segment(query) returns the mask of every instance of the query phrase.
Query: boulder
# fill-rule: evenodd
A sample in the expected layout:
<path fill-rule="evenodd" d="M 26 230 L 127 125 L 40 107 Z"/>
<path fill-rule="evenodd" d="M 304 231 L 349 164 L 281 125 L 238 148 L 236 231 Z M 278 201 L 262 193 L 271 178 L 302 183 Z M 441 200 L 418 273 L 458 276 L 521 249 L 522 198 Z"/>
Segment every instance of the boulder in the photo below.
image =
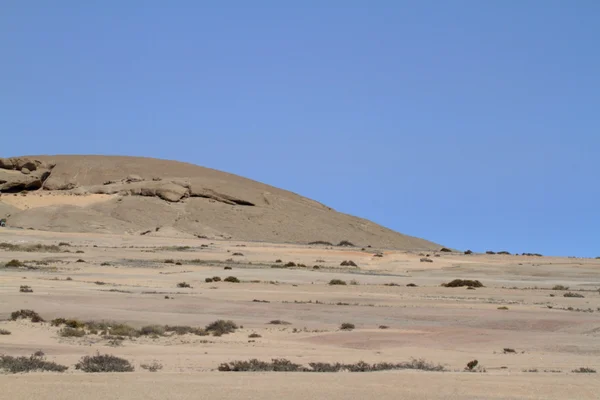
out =
<path fill-rule="evenodd" d="M 41 188 L 43 183 L 40 178 L 32 174 L 24 174 L 18 171 L 1 169 L 0 172 L 0 192 L 18 192 L 26 190 L 35 190 Z"/>
<path fill-rule="evenodd" d="M 139 182 L 145 181 L 144 180 L 144 179 L 138 175 L 132 174 L 130 176 L 129 174 L 125 180 L 126 183 Z"/>
<path fill-rule="evenodd" d="M 157 197 L 170 202 L 177 202 L 184 198 L 189 196 L 189 189 L 177 183 L 164 181 L 142 181 L 144 182 L 121 183 L 98 186 L 88 187 L 88 191 L 91 193 L 104 194 L 111 194 L 132 195 L 153 197 Z"/>
<path fill-rule="evenodd" d="M 10 170 L 14 170 L 15 168 L 15 166 L 11 158 L 0 158 L 0 169 Z"/>
<path fill-rule="evenodd" d="M 17 170 L 21 170 L 24 168 L 28 169 L 30 171 L 34 171 L 37 169 L 38 165 L 35 161 L 28 158 L 17 158 L 13 159 Z"/>

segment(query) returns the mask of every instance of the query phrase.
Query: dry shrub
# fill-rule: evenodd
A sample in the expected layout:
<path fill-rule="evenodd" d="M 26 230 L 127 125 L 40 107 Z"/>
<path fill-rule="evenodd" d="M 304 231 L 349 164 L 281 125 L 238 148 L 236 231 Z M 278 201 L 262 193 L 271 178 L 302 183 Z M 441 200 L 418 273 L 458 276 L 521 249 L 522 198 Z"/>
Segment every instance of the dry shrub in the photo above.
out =
<path fill-rule="evenodd" d="M 162 369 L 163 368 L 162 364 L 161 364 L 156 361 L 151 362 L 153 363 L 147 364 L 141 364 L 140 367 L 151 372 L 156 372 Z"/>
<path fill-rule="evenodd" d="M 130 372 L 134 371 L 134 368 L 128 360 L 111 355 L 105 354 L 104 356 L 98 353 L 94 356 L 84 356 L 75 366 L 76 369 L 89 373 L 114 372 Z"/>
<path fill-rule="evenodd" d="M 443 371 L 446 369 L 442 365 L 430 363 L 422 359 L 413 359 L 409 362 L 393 363 L 381 363 L 371 364 L 361 361 L 353 364 L 331 363 L 309 363 L 309 367 L 304 367 L 301 365 L 293 363 L 286 359 L 274 359 L 269 362 L 254 359 L 247 361 L 235 361 L 221 364 L 218 369 L 219 371 L 234 372 L 244 371 L 249 372 L 322 372 L 338 372 L 342 371 L 355 372 L 370 372 L 390 370 L 395 370 L 410 369 L 428 371 Z"/>
<path fill-rule="evenodd" d="M 34 323 L 45 322 L 43 318 L 36 312 L 32 310 L 23 309 L 11 313 L 11 320 L 15 321 L 19 319 L 29 319 Z"/>
<path fill-rule="evenodd" d="M 26 285 L 21 285 L 19 291 L 23 293 L 32 293 L 33 291 L 33 290 L 30 286 Z"/>
<path fill-rule="evenodd" d="M 268 323 L 268 324 L 277 325 L 291 325 L 291 323 L 283 320 L 273 320 L 269 322 Z"/>
<path fill-rule="evenodd" d="M 476 280 L 468 280 L 456 279 L 452 281 L 441 285 L 444 287 L 465 287 L 463 286 L 472 287 L 484 287 L 482 283 L 480 281 Z"/>
<path fill-rule="evenodd" d="M 340 327 L 341 330 L 351 330 L 355 329 L 355 325 L 351 323 L 349 323 L 345 322 L 347 323 L 342 323 Z"/>
<path fill-rule="evenodd" d="M 45 356 L 43 352 L 39 351 L 28 357 L 15 357 L 3 355 L 0 355 L 0 370 L 9 373 L 40 372 L 44 371 L 55 372 L 65 372 L 69 367 L 45 360 Z"/>
<path fill-rule="evenodd" d="M 85 336 L 86 332 L 84 331 L 85 330 L 68 327 L 64 327 L 59 331 L 59 335 L 62 337 L 81 337 Z"/>
<path fill-rule="evenodd" d="M 227 320 L 218 320 L 210 324 L 205 327 L 205 330 L 210 333 L 214 336 L 220 336 L 226 334 L 233 333 L 238 327 L 233 321 Z"/>

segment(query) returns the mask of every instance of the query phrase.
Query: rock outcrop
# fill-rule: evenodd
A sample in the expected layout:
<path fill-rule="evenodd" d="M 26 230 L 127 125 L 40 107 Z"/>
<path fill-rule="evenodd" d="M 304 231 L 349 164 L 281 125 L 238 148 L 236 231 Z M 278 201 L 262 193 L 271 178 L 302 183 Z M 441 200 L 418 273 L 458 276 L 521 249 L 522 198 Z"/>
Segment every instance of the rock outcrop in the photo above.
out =
<path fill-rule="evenodd" d="M 28 158 L 0 158 L 0 192 L 17 192 L 35 190 L 42 188 L 44 181 L 50 176 L 52 165 L 45 164 L 41 161 Z"/>
<path fill-rule="evenodd" d="M 99 232 L 115 234 L 155 235 L 260 241 L 267 242 L 308 243 L 320 240 L 336 243 L 347 240 L 360 247 L 365 247 L 419 250 L 438 250 L 440 245 L 422 239 L 404 235 L 366 220 L 338 212 L 318 202 L 291 192 L 235 175 L 181 162 L 137 157 L 85 156 L 32 156 L 0 160 L 0 191 L 16 193 L 23 192 L 21 196 L 5 202 L 17 206 L 18 211 L 10 210 L 9 226 L 67 232 Z M 29 201 L 27 191 L 39 189 Z"/>

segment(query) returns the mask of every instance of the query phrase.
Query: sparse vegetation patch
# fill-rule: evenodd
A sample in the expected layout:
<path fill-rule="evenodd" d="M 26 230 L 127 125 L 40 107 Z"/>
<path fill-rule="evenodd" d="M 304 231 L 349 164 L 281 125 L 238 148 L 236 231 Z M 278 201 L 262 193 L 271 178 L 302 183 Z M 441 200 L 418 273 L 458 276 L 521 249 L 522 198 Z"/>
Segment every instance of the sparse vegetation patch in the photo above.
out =
<path fill-rule="evenodd" d="M 340 327 L 341 330 L 351 330 L 355 329 L 355 325 L 351 323 L 349 323 L 345 322 L 347 323 L 342 323 Z"/>
<path fill-rule="evenodd" d="M 28 357 L 15 357 L 4 355 L 0 355 L 0 371 L 11 373 L 40 372 L 44 371 L 57 372 L 65 372 L 69 367 L 52 362 L 46 361 L 44 353 L 39 351 Z"/>
<path fill-rule="evenodd" d="M 205 330 L 210 333 L 214 336 L 221 336 L 225 334 L 233 333 L 239 327 L 233 321 L 227 320 L 218 320 L 210 324 L 205 327 Z"/>
<path fill-rule="evenodd" d="M 472 287 L 484 287 L 482 283 L 480 281 L 476 280 L 468 280 L 456 279 L 452 281 L 441 285 L 444 287 L 465 287 L 463 286 Z"/>
<path fill-rule="evenodd" d="M 354 261 L 350 260 L 344 260 L 346 261 L 342 261 L 340 265 L 343 266 L 348 266 L 357 267 L 357 265 Z"/>
<path fill-rule="evenodd" d="M 568 292 L 563 295 L 564 297 L 573 298 L 584 298 L 585 296 L 579 293 Z"/>
<path fill-rule="evenodd" d="M 84 356 L 75 366 L 76 369 L 81 370 L 87 373 L 118 372 L 133 372 L 134 368 L 128 360 L 111 355 L 105 354 L 104 356 L 98 353 L 94 356 Z"/>
<path fill-rule="evenodd" d="M 581 367 L 577 369 L 575 369 L 571 372 L 576 373 L 594 373 L 598 372 L 594 369 L 586 367 Z"/>
<path fill-rule="evenodd" d="M 45 322 L 43 318 L 36 312 L 32 310 L 23 309 L 11 313 L 11 320 L 15 321 L 19 319 L 28 319 L 32 321 L 34 323 Z"/>
<path fill-rule="evenodd" d="M 273 359 L 269 362 L 261 361 L 257 359 L 252 359 L 248 361 L 235 361 L 221 364 L 218 368 L 219 371 L 230 372 L 332 372 L 330 373 L 343 371 L 354 372 L 372 372 L 390 370 L 395 370 L 410 369 L 428 371 L 446 371 L 442 365 L 431 363 L 422 359 L 414 359 L 408 362 L 394 363 L 381 363 L 371 364 L 360 361 L 353 364 L 331 363 L 309 363 L 309 367 L 305 367 L 299 364 L 296 364 L 286 359 Z"/>

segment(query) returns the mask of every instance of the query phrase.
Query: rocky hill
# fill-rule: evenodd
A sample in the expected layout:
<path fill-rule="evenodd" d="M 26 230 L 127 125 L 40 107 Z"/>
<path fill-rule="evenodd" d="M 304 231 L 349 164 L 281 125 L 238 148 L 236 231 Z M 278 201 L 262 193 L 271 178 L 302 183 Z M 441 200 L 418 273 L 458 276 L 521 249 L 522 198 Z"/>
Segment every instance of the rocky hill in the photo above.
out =
<path fill-rule="evenodd" d="M 148 158 L 113 156 L 28 156 L 0 160 L 0 217 L 8 216 L 8 226 L 55 231 L 76 232 L 125 233 L 135 235 L 164 235 L 168 236 L 222 238 L 240 240 L 297 243 L 321 241 L 337 244 L 344 239 L 357 245 L 399 249 L 438 249 L 439 245 L 425 240 L 401 234 L 366 220 L 337 212 L 324 205 L 296 194 L 238 176 L 186 163 Z"/>

